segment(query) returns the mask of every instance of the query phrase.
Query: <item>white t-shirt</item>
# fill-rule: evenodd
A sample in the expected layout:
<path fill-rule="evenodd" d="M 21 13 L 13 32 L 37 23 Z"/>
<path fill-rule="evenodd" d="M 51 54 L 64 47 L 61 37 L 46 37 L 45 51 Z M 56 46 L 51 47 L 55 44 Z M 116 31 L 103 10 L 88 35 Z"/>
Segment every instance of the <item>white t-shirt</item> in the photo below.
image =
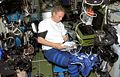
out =
<path fill-rule="evenodd" d="M 58 43 L 63 43 L 64 41 L 62 36 L 66 34 L 67 32 L 67 31 L 64 27 L 64 26 L 61 22 L 57 23 L 55 22 L 50 18 L 46 19 L 45 19 L 39 23 L 38 29 L 38 33 L 45 32 L 43 31 L 48 31 L 45 38 L 46 40 L 51 42 Z M 42 49 L 45 50 L 51 49 L 52 47 L 47 46 L 43 45 L 42 44 Z"/>

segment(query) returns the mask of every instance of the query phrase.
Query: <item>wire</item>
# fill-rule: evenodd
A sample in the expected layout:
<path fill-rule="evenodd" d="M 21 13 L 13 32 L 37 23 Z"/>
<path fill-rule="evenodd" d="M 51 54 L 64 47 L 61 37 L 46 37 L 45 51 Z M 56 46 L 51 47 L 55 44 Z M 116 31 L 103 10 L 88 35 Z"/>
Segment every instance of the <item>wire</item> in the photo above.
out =
<path fill-rule="evenodd" d="M 82 15 L 86 13 L 84 12 L 83 11 L 80 15 L 80 21 L 81 19 L 82 23 L 87 23 L 82 19 Z"/>
<path fill-rule="evenodd" d="M 108 7 L 109 6 L 105 6 L 105 12 L 104 10 L 105 14 L 103 20 L 101 27 L 102 32 L 103 30 L 103 29 L 104 23 L 105 25 L 108 24 L 107 19 Z"/>
<path fill-rule="evenodd" d="M 75 29 L 75 33 L 76 32 L 79 25 L 83 23 L 81 22 L 80 22 L 76 25 Z"/>
<path fill-rule="evenodd" d="M 77 36 L 80 41 L 81 39 L 81 44 L 80 45 L 84 44 L 83 43 L 83 39 L 78 35 L 77 30 L 79 25 L 83 23 L 81 22 L 77 24 L 75 29 L 75 33 Z"/>
<path fill-rule="evenodd" d="M 107 18 L 108 6 L 106 6 L 105 9 L 105 13 L 104 20 L 105 18 L 104 22 L 105 21 L 104 23 L 107 24 Z"/>

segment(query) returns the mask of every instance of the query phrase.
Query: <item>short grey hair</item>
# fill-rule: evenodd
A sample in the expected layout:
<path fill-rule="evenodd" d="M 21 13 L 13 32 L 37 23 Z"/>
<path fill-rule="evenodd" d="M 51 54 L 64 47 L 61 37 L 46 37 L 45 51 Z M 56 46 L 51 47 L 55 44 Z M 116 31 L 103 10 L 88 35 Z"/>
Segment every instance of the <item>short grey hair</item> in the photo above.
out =
<path fill-rule="evenodd" d="M 60 11 L 65 12 L 65 9 L 60 5 L 53 7 L 52 11 L 51 11 L 53 15 L 54 11 L 55 13 Z"/>

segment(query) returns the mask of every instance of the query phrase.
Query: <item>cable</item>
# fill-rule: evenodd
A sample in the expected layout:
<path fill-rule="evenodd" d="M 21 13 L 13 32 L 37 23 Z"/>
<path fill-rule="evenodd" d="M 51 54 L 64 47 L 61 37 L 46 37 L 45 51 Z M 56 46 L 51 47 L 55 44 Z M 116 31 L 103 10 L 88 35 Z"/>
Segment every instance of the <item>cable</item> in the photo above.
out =
<path fill-rule="evenodd" d="M 104 20 L 105 18 L 104 22 L 105 21 L 104 23 L 107 24 L 107 18 L 108 6 L 106 6 L 105 9 L 105 13 Z"/>
<path fill-rule="evenodd" d="M 80 45 L 84 44 L 83 43 L 83 42 L 82 38 L 78 35 L 77 30 L 79 25 L 83 23 L 81 22 L 77 24 L 75 30 L 75 34 L 77 35 L 78 39 L 82 40 L 81 41 L 81 44 Z"/>
<path fill-rule="evenodd" d="M 87 23 L 82 19 L 82 15 L 86 13 L 84 12 L 83 11 L 80 15 L 80 21 L 81 19 L 82 23 Z"/>
<path fill-rule="evenodd" d="M 105 12 L 104 10 L 105 14 L 103 20 L 101 27 L 101 31 L 105 31 L 103 29 L 104 27 L 103 26 L 107 24 L 108 24 L 107 19 L 108 7 L 109 6 L 105 6 Z"/>

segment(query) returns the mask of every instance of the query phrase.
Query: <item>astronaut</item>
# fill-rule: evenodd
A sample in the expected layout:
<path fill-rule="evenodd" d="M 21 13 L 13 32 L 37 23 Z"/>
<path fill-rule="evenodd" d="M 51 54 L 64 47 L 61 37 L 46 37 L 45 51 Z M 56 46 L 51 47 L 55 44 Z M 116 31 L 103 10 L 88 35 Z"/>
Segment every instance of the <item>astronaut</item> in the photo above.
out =
<path fill-rule="evenodd" d="M 72 58 L 70 53 L 65 51 L 63 51 L 61 50 L 65 48 L 66 47 L 62 44 L 66 41 L 67 41 L 68 37 L 67 35 L 67 31 L 64 27 L 63 23 L 61 21 L 64 16 L 65 12 L 66 11 L 62 8 L 64 7 L 59 6 L 55 6 L 52 10 L 52 16 L 49 18 L 45 19 L 39 23 L 38 30 L 38 37 L 37 39 L 38 43 L 42 44 L 42 50 L 44 51 L 44 55 L 47 59 L 48 61 L 52 62 L 57 65 L 64 67 L 67 67 L 68 69 L 68 71 L 70 75 L 70 77 L 79 77 L 79 72 L 78 68 L 79 69 L 77 64 L 72 64 L 70 63 Z"/>

